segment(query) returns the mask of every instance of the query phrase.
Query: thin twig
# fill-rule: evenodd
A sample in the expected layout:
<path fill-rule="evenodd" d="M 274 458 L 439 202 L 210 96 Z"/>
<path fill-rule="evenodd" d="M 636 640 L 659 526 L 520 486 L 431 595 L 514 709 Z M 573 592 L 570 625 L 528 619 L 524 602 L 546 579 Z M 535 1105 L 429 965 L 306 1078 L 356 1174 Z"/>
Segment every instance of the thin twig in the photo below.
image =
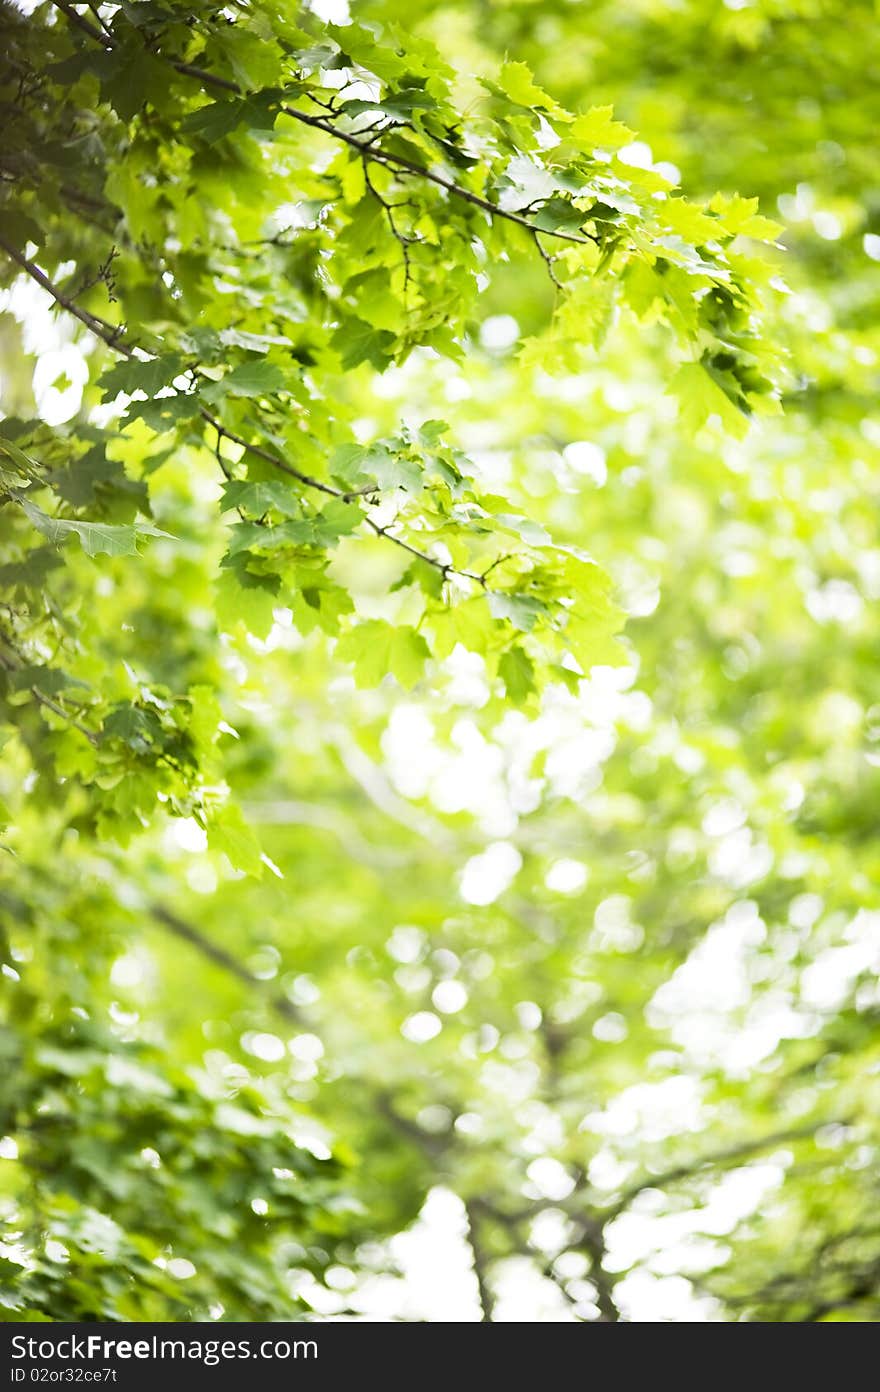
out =
<path fill-rule="evenodd" d="M 72 4 L 67 3 L 66 0 L 52 0 L 57 8 L 62 11 L 71 22 L 92 39 L 100 43 L 106 48 L 112 48 L 112 42 L 110 38 L 77 11 Z"/>
<path fill-rule="evenodd" d="M 0 247 L 63 307 L 112 348 L 129 360 L 136 357 L 133 347 L 123 341 L 124 326 L 115 326 L 83 309 L 61 292 L 37 266 L 0 236 Z M 368 484 L 354 490 L 340 489 L 300 470 L 264 447 L 250 442 L 224 425 L 205 407 L 199 407 L 199 414 L 212 428 L 234 443 L 306 486 L 348 503 L 361 496 L 367 497 L 377 492 L 376 484 Z M 441 572 L 445 580 L 453 574 L 487 588 L 484 577 L 474 572 L 459 569 L 423 551 L 392 532 L 389 526 L 377 523 L 366 514 L 363 520 L 376 534 Z"/>
<path fill-rule="evenodd" d="M 44 693 L 35 685 L 31 684 L 26 688 L 40 705 L 51 711 L 86 737 L 91 744 L 96 747 L 100 742 L 99 736 L 78 721 L 58 703 Z M 21 669 L 0 654 L 0 664 L 6 672 L 15 672 Z"/>
<path fill-rule="evenodd" d="M 501 219 L 523 227 L 534 235 L 539 230 L 546 235 L 577 244 L 586 244 L 599 241 L 595 236 L 567 232 L 556 229 L 536 229 L 528 218 L 513 210 L 502 208 L 490 199 L 459 184 L 445 175 L 400 155 L 391 155 L 350 133 L 336 127 L 325 118 L 314 116 L 283 103 L 279 108 L 281 113 L 348 145 L 362 157 L 381 164 L 398 173 L 413 175 L 432 183 L 452 196 L 479 208 L 493 219 Z M 240 96 L 248 95 L 237 82 L 219 76 L 194 64 L 170 60 L 170 65 L 180 74 L 192 77 L 205 85 Z M 52 0 L 64 13 L 105 47 L 111 46 L 108 39 L 80 16 L 63 0 Z"/>
<path fill-rule="evenodd" d="M 538 230 L 534 230 L 534 241 L 537 249 L 547 268 L 548 274 L 553 284 L 561 292 L 564 288 L 555 273 L 554 264 L 556 258 L 550 255 L 543 246 L 540 240 L 540 234 Z"/>

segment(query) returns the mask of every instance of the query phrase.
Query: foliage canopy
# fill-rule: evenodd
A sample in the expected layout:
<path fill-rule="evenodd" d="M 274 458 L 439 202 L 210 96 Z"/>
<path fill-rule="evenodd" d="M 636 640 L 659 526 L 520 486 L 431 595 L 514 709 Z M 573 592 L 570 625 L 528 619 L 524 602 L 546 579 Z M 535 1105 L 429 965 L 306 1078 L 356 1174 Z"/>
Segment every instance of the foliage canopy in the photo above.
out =
<path fill-rule="evenodd" d="M 0 1100 L 3 1307 L 11 1318 L 290 1319 L 382 1309 L 423 1318 L 397 1278 L 402 1234 L 427 1204 L 452 1204 L 471 1271 L 471 1317 L 572 1319 L 663 1318 L 872 1319 L 880 1260 L 874 1206 L 878 901 L 873 826 L 880 728 L 873 603 L 880 593 L 873 471 L 880 233 L 870 113 L 872 6 L 763 0 L 745 6 L 418 2 L 403 27 L 383 0 L 353 2 L 350 16 L 318 4 L 145 0 L 81 6 L 54 0 L 25 13 L 3 4 L 0 348 L 5 372 L 0 441 L 0 758 L 4 1080 Z"/>

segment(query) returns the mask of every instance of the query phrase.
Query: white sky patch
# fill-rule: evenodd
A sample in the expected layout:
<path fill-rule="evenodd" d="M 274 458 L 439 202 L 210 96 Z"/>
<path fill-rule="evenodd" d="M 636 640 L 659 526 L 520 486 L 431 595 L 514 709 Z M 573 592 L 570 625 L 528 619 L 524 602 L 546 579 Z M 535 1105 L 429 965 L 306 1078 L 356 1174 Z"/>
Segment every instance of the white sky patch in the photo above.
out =
<path fill-rule="evenodd" d="M 499 1263 L 495 1279 L 495 1290 L 497 1302 L 494 1314 L 494 1323 L 574 1322 L 577 1316 L 567 1305 L 561 1293 L 553 1283 L 542 1278 L 532 1262 L 525 1258 L 512 1258 Z"/>
<path fill-rule="evenodd" d="M 508 842 L 496 842 L 487 847 L 485 851 L 471 858 L 465 866 L 461 878 L 459 891 L 465 902 L 479 907 L 493 903 L 503 892 L 509 888 L 522 865 L 522 857 L 518 849 Z"/>
<path fill-rule="evenodd" d="M 578 800 L 600 785 L 603 765 L 616 746 L 616 722 L 643 731 L 652 719 L 652 704 L 642 691 L 630 690 L 636 674 L 633 668 L 599 668 L 594 669 L 575 695 L 555 684 L 545 692 L 540 715 L 530 719 L 516 711 L 507 712 L 489 740 L 466 713 L 455 722 L 449 742 L 439 740 L 431 715 L 415 703 L 403 702 L 392 711 L 381 740 L 387 773 L 400 795 L 415 800 L 427 797 L 439 811 L 449 814 L 469 812 L 488 839 L 501 840 L 513 836 L 520 818 L 536 808 L 544 791 Z M 446 664 L 459 699 L 477 708 L 486 702 L 489 692 L 483 661 L 457 649 Z M 539 778 L 532 773 L 537 755 L 545 754 L 544 772 Z"/>
<path fill-rule="evenodd" d="M 509 314 L 489 316 L 482 324 L 480 328 L 480 339 L 483 346 L 493 352 L 502 352 L 507 350 L 515 344 L 519 336 L 520 330 L 517 320 Z"/>
<path fill-rule="evenodd" d="M 442 1028 L 442 1024 L 436 1013 L 425 1011 L 420 1011 L 409 1016 L 401 1026 L 401 1034 L 409 1041 L 417 1044 L 427 1042 L 438 1035 Z"/>
<path fill-rule="evenodd" d="M 763 943 L 766 937 L 766 927 L 753 900 L 735 903 L 722 920 L 712 925 L 684 962 L 656 992 L 649 1007 L 664 1016 L 681 1016 L 690 1010 L 694 1002 L 699 1002 L 704 1012 L 725 1012 L 746 1004 L 750 998 L 751 988 L 745 968 L 745 959 L 750 949 Z"/>
<path fill-rule="evenodd" d="M 854 983 L 860 974 L 868 972 L 875 976 L 880 970 L 880 913 L 863 910 L 856 915 L 844 932 L 844 941 L 821 950 L 801 976 L 801 999 L 808 1005 L 823 1011 L 832 1011 L 839 1008 L 851 991 Z"/>
<path fill-rule="evenodd" d="M 267 1032 L 249 1032 L 242 1036 L 241 1043 L 243 1049 L 248 1053 L 264 1062 L 279 1062 L 285 1055 L 285 1046 L 283 1041 L 275 1035 Z"/>
<path fill-rule="evenodd" d="M 640 1142 L 654 1142 L 687 1132 L 698 1132 L 704 1123 L 700 1084 L 696 1078 L 681 1074 L 655 1083 L 638 1083 L 626 1089 L 611 1100 L 604 1109 L 589 1113 L 582 1122 L 580 1128 L 611 1138 L 638 1138 Z"/>
<path fill-rule="evenodd" d="M 858 619 L 864 607 L 862 597 L 851 583 L 845 580 L 835 578 L 813 588 L 806 594 L 805 603 L 810 616 L 817 622 L 822 624 L 833 622 L 844 624 L 852 623 Z"/>
<path fill-rule="evenodd" d="M 71 345 L 41 353 L 36 363 L 33 374 L 33 390 L 40 416 L 48 425 L 55 426 L 70 420 L 80 408 L 84 386 L 88 379 L 88 367 L 84 358 L 77 348 Z"/>
<path fill-rule="evenodd" d="M 320 19 L 326 23 L 343 26 L 351 23 L 349 0 L 309 0 L 309 9 Z"/>
<path fill-rule="evenodd" d="M 591 1185 L 602 1191 L 612 1191 L 624 1185 L 635 1169 L 634 1162 L 620 1160 L 609 1147 L 602 1147 L 592 1158 L 588 1167 L 588 1178 Z"/>
<path fill-rule="evenodd" d="M 468 994 L 464 985 L 456 980 L 447 980 L 438 983 L 432 994 L 432 1002 L 437 1009 L 443 1013 L 455 1013 L 461 1010 L 467 1004 Z"/>
<path fill-rule="evenodd" d="M 22 343 L 26 353 L 36 355 L 59 350 L 68 344 L 73 332 L 69 322 L 53 313 L 54 302 L 50 294 L 28 277 L 20 276 L 6 289 L 0 291 L 0 311 L 8 311 L 22 327 Z"/>
<path fill-rule="evenodd" d="M 680 1276 L 661 1277 L 640 1269 L 626 1277 L 615 1287 L 615 1295 L 627 1320 L 631 1322 L 713 1322 L 720 1319 L 720 1307 L 711 1297 L 698 1295 L 689 1281 Z"/>
<path fill-rule="evenodd" d="M 429 1192 L 419 1218 L 411 1228 L 391 1239 L 388 1249 L 402 1272 L 400 1277 L 385 1275 L 367 1276 L 347 1298 L 362 1318 L 381 1321 L 399 1318 L 410 1321 L 477 1322 L 480 1318 L 477 1284 L 467 1241 L 467 1221 L 462 1201 L 447 1189 L 437 1186 Z"/>
<path fill-rule="evenodd" d="M 812 215 L 813 228 L 822 239 L 832 241 L 840 238 L 844 230 L 842 220 L 835 214 L 826 210 L 819 210 Z"/>
<path fill-rule="evenodd" d="M 113 986 L 121 990 L 144 989 L 155 982 L 156 974 L 155 964 L 151 955 L 143 949 L 132 949 L 114 960 L 111 968 L 110 977 Z"/>
<path fill-rule="evenodd" d="M 569 894 L 577 893 L 586 885 L 588 878 L 588 870 L 586 865 L 579 861 L 569 858 L 563 858 L 554 862 L 549 868 L 545 877 L 545 884 L 548 889 L 556 893 Z"/>
<path fill-rule="evenodd" d="M 783 1038 L 805 1037 L 816 1030 L 816 1017 L 796 1007 L 787 990 L 781 988 L 752 997 L 756 950 L 766 942 L 766 929 L 753 900 L 742 900 L 733 905 L 723 919 L 711 926 L 684 962 L 656 992 L 646 1008 L 646 1018 L 652 1027 L 668 1030 L 673 1041 L 683 1047 L 688 1058 L 700 1066 L 721 1066 L 732 1076 L 742 1076 L 774 1052 Z M 780 949 L 788 951 L 787 943 L 780 938 Z"/>
<path fill-rule="evenodd" d="M 635 168 L 648 169 L 652 168 L 653 158 L 651 147 L 645 141 L 636 140 L 620 148 L 617 153 L 619 160 L 623 163 Z"/>
<path fill-rule="evenodd" d="M 398 925 L 394 929 L 386 944 L 386 951 L 397 961 L 403 964 L 413 964 L 419 961 L 426 948 L 426 937 L 422 930 L 410 925 Z"/>
<path fill-rule="evenodd" d="M 607 480 L 607 471 L 605 451 L 595 443 L 587 441 L 575 441 L 563 448 L 563 459 L 575 473 L 591 479 L 600 488 Z"/>
<path fill-rule="evenodd" d="M 538 1030 L 542 1021 L 542 1011 L 536 1003 L 529 1001 L 522 1001 L 515 1006 L 517 1018 L 522 1028 L 531 1031 Z"/>
<path fill-rule="evenodd" d="M 299 1061 L 314 1063 L 324 1056 L 324 1045 L 318 1036 L 310 1033 L 305 1033 L 289 1039 L 287 1049 L 291 1057 Z"/>
<path fill-rule="evenodd" d="M 207 848 L 207 832 L 192 818 L 176 818 L 168 823 L 163 832 L 163 840 L 168 848 L 174 847 L 192 854 L 203 853 Z"/>
<path fill-rule="evenodd" d="M 575 1187 L 575 1180 L 563 1164 L 552 1157 L 544 1156 L 533 1160 L 527 1168 L 527 1173 L 531 1187 L 535 1192 L 536 1197 L 559 1201 L 569 1196 Z"/>
<path fill-rule="evenodd" d="M 756 1211 L 768 1195 L 782 1183 L 788 1154 L 727 1172 L 711 1187 L 703 1205 L 678 1212 L 663 1212 L 667 1199 L 657 1190 L 646 1190 L 630 1209 L 611 1222 L 606 1230 L 607 1254 L 604 1264 L 608 1272 L 629 1272 L 614 1291 L 628 1320 L 668 1319 L 684 1322 L 697 1316 L 687 1312 L 687 1303 L 693 1296 L 693 1289 L 680 1273 L 704 1271 L 726 1254 L 726 1248 L 716 1240 L 731 1234 L 738 1225 Z M 675 1279 L 676 1306 L 664 1315 L 663 1304 L 655 1303 L 662 1289 L 658 1280 Z M 712 1317 L 708 1310 L 720 1311 L 713 1301 L 702 1318 Z"/>
<path fill-rule="evenodd" d="M 530 1225 L 529 1239 L 531 1244 L 546 1253 L 555 1255 L 563 1250 L 571 1239 L 572 1223 L 566 1214 L 558 1209 L 544 1209 L 536 1215 Z"/>
<path fill-rule="evenodd" d="M 708 857 L 709 868 L 714 876 L 736 889 L 744 889 L 764 878 L 772 868 L 773 854 L 768 844 L 758 839 L 749 827 L 743 827 L 720 838 Z"/>
<path fill-rule="evenodd" d="M 602 1042 L 619 1043 L 626 1039 L 628 1034 L 628 1028 L 624 1017 L 617 1012 L 609 1012 L 596 1020 L 592 1030 L 593 1037 Z"/>

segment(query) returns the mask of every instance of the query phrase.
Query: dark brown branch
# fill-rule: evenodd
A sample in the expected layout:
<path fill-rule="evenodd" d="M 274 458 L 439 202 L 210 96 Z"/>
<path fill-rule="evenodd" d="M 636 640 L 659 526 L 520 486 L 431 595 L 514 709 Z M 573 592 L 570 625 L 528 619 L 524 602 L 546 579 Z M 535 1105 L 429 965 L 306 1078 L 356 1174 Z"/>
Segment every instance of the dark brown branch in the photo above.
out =
<path fill-rule="evenodd" d="M 251 443 L 223 425 L 205 408 L 200 408 L 200 416 L 217 431 L 219 436 L 227 439 L 307 486 L 346 501 L 350 500 L 358 494 L 348 493 L 300 471 L 272 452 L 259 445 Z"/>
<path fill-rule="evenodd" d="M 471 1249 L 473 1268 L 477 1283 L 482 1322 L 493 1322 L 495 1299 L 489 1279 L 489 1256 L 483 1244 L 480 1223 L 480 1215 L 478 1205 L 470 1200 L 464 1202 L 468 1226 L 468 1243 Z"/>
<path fill-rule="evenodd" d="M 134 354 L 133 349 L 122 340 L 124 329 L 123 325 L 115 326 L 79 306 L 69 297 L 59 290 L 37 265 L 26 257 L 0 235 L 0 248 L 52 297 L 55 302 L 75 317 L 93 333 L 126 358 L 132 358 Z"/>
<path fill-rule="evenodd" d="M 540 240 L 540 233 L 535 229 L 534 236 L 534 241 L 537 249 L 547 268 L 548 274 L 551 281 L 556 289 L 562 291 L 564 288 L 555 273 L 554 264 L 556 258 L 550 255 L 543 246 Z"/>
<path fill-rule="evenodd" d="M 194 65 L 182 62 L 173 62 L 172 65 L 176 71 L 183 75 L 190 76 L 201 82 L 219 89 L 228 91 L 236 95 L 243 95 L 243 89 L 236 82 L 220 77 Z"/>
<path fill-rule="evenodd" d="M 596 1290 L 596 1304 L 600 1312 L 600 1322 L 620 1322 L 620 1312 L 614 1298 L 615 1277 L 606 1272 L 602 1264 L 606 1253 L 605 1239 L 604 1235 L 606 1222 L 582 1220 L 579 1225 L 579 1233 L 577 1245 L 590 1259 L 590 1269 L 589 1278 Z"/>
<path fill-rule="evenodd" d="M 113 47 L 110 39 L 98 28 L 76 10 L 73 5 L 63 0 L 52 0 L 57 8 L 77 27 L 92 39 L 100 43 L 106 48 Z"/>
<path fill-rule="evenodd" d="M 586 244 L 597 239 L 588 236 L 556 230 L 536 229 L 532 221 L 513 210 L 503 209 L 491 200 L 458 184 L 453 180 L 402 156 L 387 154 L 366 141 L 359 140 L 356 136 L 335 127 L 319 117 L 315 117 L 283 104 L 280 109 L 283 114 L 347 144 L 365 158 L 384 165 L 393 171 L 413 175 L 432 183 L 448 193 L 481 209 L 494 219 L 499 218 L 523 227 L 533 234 L 540 230 L 546 235 L 577 244 Z"/>
<path fill-rule="evenodd" d="M 394 207 L 376 187 L 371 177 L 368 159 L 364 155 L 363 166 L 366 186 L 372 196 L 382 207 L 392 235 L 401 247 L 404 272 L 404 301 L 407 301 L 411 275 L 410 247 L 416 239 L 405 235 L 398 228 L 394 215 Z"/>
<path fill-rule="evenodd" d="M 121 340 L 123 326 L 116 327 L 76 305 L 74 301 L 63 294 L 35 264 L 0 237 L 0 247 L 63 307 L 112 348 L 130 360 L 135 357 L 133 348 Z M 262 446 L 254 444 L 222 425 L 207 409 L 202 407 L 199 415 L 221 435 L 307 486 L 344 501 L 349 502 L 360 496 L 369 496 L 377 491 L 375 485 L 366 485 L 354 490 L 343 490 L 304 473 Z M 484 578 L 471 572 L 461 571 L 421 551 L 365 515 L 364 520 L 377 535 L 384 538 L 447 575 L 454 573 L 476 582 L 485 588 Z"/>
<path fill-rule="evenodd" d="M 534 235 L 540 230 L 545 235 L 576 244 L 586 244 L 597 241 L 595 237 L 552 229 L 537 229 L 530 219 L 514 210 L 504 209 L 490 199 L 464 187 L 446 176 L 399 155 L 390 155 L 377 148 L 369 141 L 361 140 L 355 135 L 337 128 L 326 119 L 314 116 L 285 104 L 280 106 L 281 113 L 348 145 L 363 158 L 383 165 L 393 171 L 419 177 L 442 189 L 450 195 L 479 208 L 493 219 L 502 219 L 522 227 Z M 172 61 L 171 66 L 180 74 L 192 77 L 205 85 L 240 96 L 248 95 L 239 84 L 192 64 Z M 58 7 L 93 38 L 106 47 L 110 46 L 108 39 L 62 0 L 54 0 Z"/>

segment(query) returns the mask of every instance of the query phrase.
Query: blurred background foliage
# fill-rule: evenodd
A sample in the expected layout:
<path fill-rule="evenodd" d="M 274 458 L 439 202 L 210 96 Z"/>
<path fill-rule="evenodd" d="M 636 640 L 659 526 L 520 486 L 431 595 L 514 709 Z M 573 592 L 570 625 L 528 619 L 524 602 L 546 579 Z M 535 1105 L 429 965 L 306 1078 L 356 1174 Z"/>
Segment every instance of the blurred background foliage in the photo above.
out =
<path fill-rule="evenodd" d="M 88 132 L 76 146 L 95 183 L 72 202 L 100 222 L 121 206 L 115 266 L 82 292 L 95 234 L 12 169 L 2 234 L 12 247 L 0 324 L 6 441 L 71 478 L 100 434 L 114 442 L 84 488 L 22 474 L 1 514 L 7 654 L 32 640 L 26 681 L 10 656 L 0 786 L 9 813 L 0 872 L 6 1018 L 0 1135 L 3 1304 L 9 1318 L 872 1321 L 878 1309 L 880 1230 L 877 1221 L 880 718 L 877 376 L 880 230 L 875 108 L 880 69 L 876 5 L 825 0 L 634 0 L 626 6 L 546 0 L 417 0 L 402 45 L 431 71 L 440 50 L 447 99 L 493 151 L 460 175 L 505 198 L 491 159 L 539 161 L 549 108 L 526 131 L 486 87 L 506 60 L 572 113 L 613 106 L 636 207 L 600 234 L 615 283 L 542 258 L 455 197 L 421 207 L 407 236 L 428 237 L 417 328 L 393 232 L 378 282 L 355 284 L 365 228 L 303 212 L 303 199 L 325 200 L 330 151 L 302 128 L 253 154 L 251 132 L 202 147 L 197 88 L 154 100 L 146 57 L 133 59 L 146 88 L 120 110 L 118 73 L 94 76 L 123 130 L 101 136 L 112 188 Z M 221 563 L 233 515 L 219 521 L 221 443 L 203 422 L 151 416 L 123 427 L 94 382 L 114 361 L 105 341 L 28 292 L 22 257 L 109 328 L 204 364 L 209 352 L 174 304 L 217 333 L 239 325 L 234 372 L 248 365 L 246 334 L 284 332 L 289 351 L 263 344 L 260 423 L 282 455 L 299 409 L 312 433 L 296 466 L 344 493 L 372 476 L 404 491 L 405 537 L 442 564 L 407 553 L 347 519 L 328 557 L 302 546 L 276 575 L 253 539 L 246 570 Z M 532 552 L 519 564 L 433 494 L 410 505 L 412 450 L 322 467 L 349 436 L 363 447 L 441 418 L 491 516 L 529 518 L 611 577 L 561 605 L 589 618 L 589 661 L 546 654 L 517 603 L 558 603 Z M 739 237 L 730 253 L 763 323 L 707 322 L 702 280 L 674 323 L 622 258 L 647 235 L 655 191 L 680 184 L 689 199 L 758 198 L 749 213 L 782 224 L 766 246 Z M 49 36 L 71 101 L 94 77 L 69 65 L 91 42 L 71 13 L 115 41 L 142 6 L 40 6 L 22 23 Z M 350 20 L 386 54 L 399 52 L 396 5 L 354 0 L 350 7 L 283 8 L 313 41 L 345 45 Z M 730 380 L 706 405 L 675 389 L 695 315 L 741 385 L 759 359 L 765 383 L 730 411 Z M 62 499 L 50 517 L 118 527 L 122 555 L 28 540 L 13 506 L 49 487 Z M 469 628 L 476 601 L 456 578 L 475 558 L 499 565 L 504 603 Z M 153 148 L 177 161 L 188 129 L 203 209 L 150 173 Z M 210 402 L 232 439 L 257 427 L 229 382 Z M 246 47 L 227 73 L 248 92 L 277 82 Z M 342 240 L 343 300 L 320 265 L 324 235 Z M 294 181 L 300 201 L 289 232 L 268 217 Z M 336 167 L 345 200 L 362 213 L 371 196 Z M 29 583 L 46 590 L 50 624 L 21 594 Z M 163 37 L 182 21 L 170 4 L 153 21 Z M 42 250 L 22 218 L 40 216 L 49 230 Z M 70 684 L 40 676 L 63 653 Z M 219 351 L 205 370 L 216 388 L 227 360 Z M 520 525 L 513 548 L 540 546 Z M 230 9 L 235 27 L 261 6 Z M 402 296 L 400 323 L 381 305 Z"/>

